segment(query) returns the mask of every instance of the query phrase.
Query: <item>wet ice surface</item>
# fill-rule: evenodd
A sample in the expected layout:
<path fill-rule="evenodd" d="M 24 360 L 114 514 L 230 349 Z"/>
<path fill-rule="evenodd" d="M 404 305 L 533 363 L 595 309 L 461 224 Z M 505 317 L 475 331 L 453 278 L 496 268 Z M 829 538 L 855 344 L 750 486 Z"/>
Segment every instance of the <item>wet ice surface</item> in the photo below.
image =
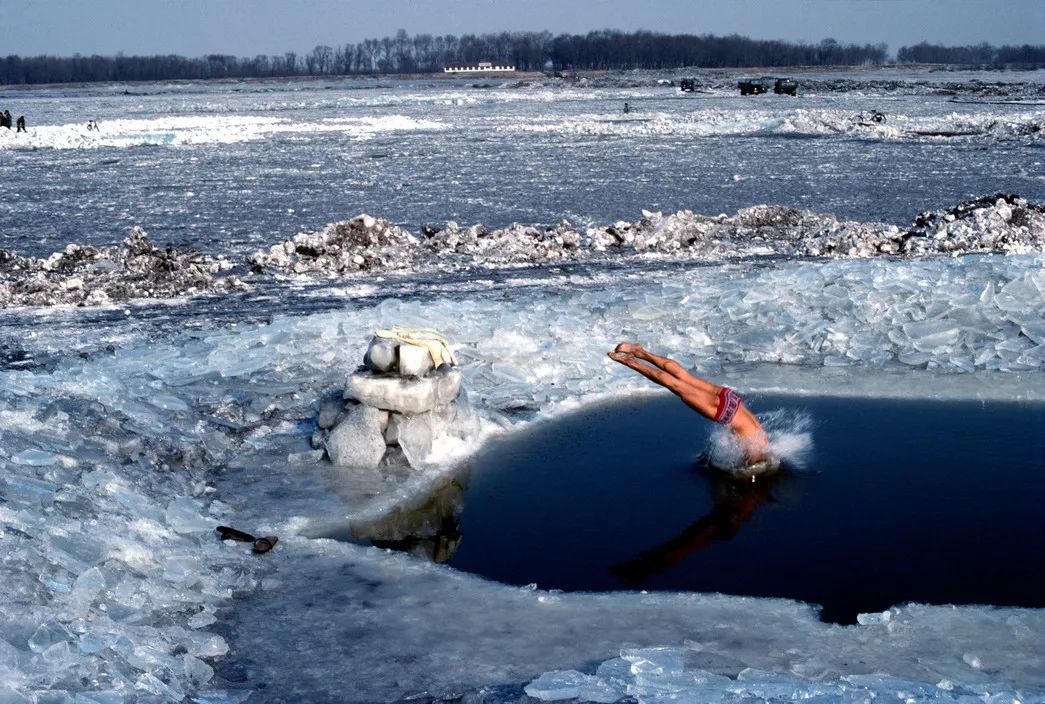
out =
<path fill-rule="evenodd" d="M 505 686 L 517 695 L 542 672 L 586 667 L 619 655 L 621 647 L 683 645 L 688 639 L 736 665 L 788 674 L 806 681 L 880 672 L 966 691 L 1042 690 L 1045 676 L 1035 655 L 1045 629 L 1040 610 L 904 607 L 849 630 L 822 624 L 805 605 L 704 595 L 560 595 L 492 583 L 380 550 L 307 537 L 331 521 L 376 521 L 440 483 L 454 461 L 493 435 L 609 394 L 630 394 L 645 388 L 603 353 L 623 337 L 654 343 L 717 380 L 747 391 L 933 399 L 1044 399 L 1041 254 L 817 262 L 775 258 L 698 264 L 670 260 L 571 264 L 557 269 L 376 274 L 331 281 L 275 279 L 215 296 L 0 312 L 0 530 L 6 607 L 0 611 L 0 696 L 16 701 L 388 701 L 425 688 L 441 694 Z M 159 246 L 195 247 L 232 258 L 364 210 L 416 225 L 454 219 L 491 225 L 559 220 L 606 222 L 677 206 L 712 213 L 765 202 L 807 204 L 845 216 L 905 223 L 917 212 L 967 197 L 1011 190 L 1041 201 L 1040 137 L 1005 128 L 954 139 L 851 131 L 821 135 L 780 133 L 798 109 L 857 113 L 881 100 L 814 95 L 798 103 L 747 103 L 723 94 L 700 108 L 734 114 L 742 129 L 702 138 L 690 102 L 649 92 L 658 123 L 618 124 L 604 119 L 630 93 L 572 90 L 472 91 L 464 88 L 352 90 L 315 87 L 232 94 L 176 88 L 157 96 L 20 92 L 37 150 L 13 149 L 4 134 L 0 156 L 20 177 L 0 182 L 3 247 L 46 257 L 70 241 L 111 246 L 141 223 Z M 321 398 L 343 384 L 374 330 L 397 322 L 440 327 L 457 344 L 471 403 L 483 419 L 469 439 L 436 447 L 432 464 L 421 471 L 351 472 L 321 464 L 309 444 Z M 953 111 L 983 125 L 1040 123 L 1036 107 L 955 104 L 898 95 L 897 115 L 954 127 Z M 280 535 L 278 547 L 263 557 L 241 544 L 219 544 L 213 526 L 228 523 L 254 533 Z M 81 144 L 79 124 L 96 118 L 124 142 Z"/>

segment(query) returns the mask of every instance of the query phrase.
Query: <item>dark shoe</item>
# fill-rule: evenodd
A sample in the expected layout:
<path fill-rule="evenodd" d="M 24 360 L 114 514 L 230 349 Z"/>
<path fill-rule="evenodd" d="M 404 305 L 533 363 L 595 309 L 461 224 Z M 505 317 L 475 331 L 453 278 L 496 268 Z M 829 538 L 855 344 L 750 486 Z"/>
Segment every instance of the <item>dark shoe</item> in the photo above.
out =
<path fill-rule="evenodd" d="M 252 551 L 257 554 L 265 553 L 271 550 L 278 541 L 277 536 L 264 536 L 266 537 L 261 537 L 254 540 Z"/>
<path fill-rule="evenodd" d="M 255 537 L 242 531 L 226 526 L 218 526 L 216 529 L 220 536 L 221 540 L 234 540 L 242 542 L 255 542 Z"/>

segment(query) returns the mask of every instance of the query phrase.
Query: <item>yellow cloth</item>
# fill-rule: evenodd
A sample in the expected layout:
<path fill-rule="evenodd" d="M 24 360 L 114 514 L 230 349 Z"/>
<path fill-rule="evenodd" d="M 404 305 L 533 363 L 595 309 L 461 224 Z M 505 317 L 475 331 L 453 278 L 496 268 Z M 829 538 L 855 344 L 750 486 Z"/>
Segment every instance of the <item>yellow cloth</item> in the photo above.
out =
<path fill-rule="evenodd" d="M 419 346 L 426 347 L 436 367 L 445 362 L 457 367 L 457 361 L 449 347 L 447 339 L 441 334 L 435 330 L 422 328 L 410 328 L 402 326 L 394 326 L 388 330 L 375 330 L 374 335 L 381 338 L 399 341 L 403 343 Z"/>

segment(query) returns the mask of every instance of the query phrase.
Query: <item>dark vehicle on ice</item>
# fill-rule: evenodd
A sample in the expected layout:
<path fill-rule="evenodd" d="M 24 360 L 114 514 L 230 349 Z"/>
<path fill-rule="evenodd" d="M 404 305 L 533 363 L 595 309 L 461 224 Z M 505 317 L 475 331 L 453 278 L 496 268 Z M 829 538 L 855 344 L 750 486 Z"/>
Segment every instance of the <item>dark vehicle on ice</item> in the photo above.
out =
<path fill-rule="evenodd" d="M 760 95 L 767 92 L 767 81 L 764 79 L 746 79 L 738 82 L 738 86 L 741 95 Z"/>
<path fill-rule="evenodd" d="M 696 83 L 695 79 L 691 78 L 685 78 L 680 80 L 679 86 L 680 92 L 694 92 L 696 89 Z"/>
<path fill-rule="evenodd" d="M 761 77 L 762 78 L 745 79 L 737 82 L 741 95 L 760 95 L 768 93 L 771 88 L 775 94 L 796 95 L 798 84 L 793 79 L 787 78 Z"/>
<path fill-rule="evenodd" d="M 782 94 L 794 96 L 797 92 L 797 82 L 789 78 L 779 78 L 775 80 L 773 90 L 775 94 Z"/>

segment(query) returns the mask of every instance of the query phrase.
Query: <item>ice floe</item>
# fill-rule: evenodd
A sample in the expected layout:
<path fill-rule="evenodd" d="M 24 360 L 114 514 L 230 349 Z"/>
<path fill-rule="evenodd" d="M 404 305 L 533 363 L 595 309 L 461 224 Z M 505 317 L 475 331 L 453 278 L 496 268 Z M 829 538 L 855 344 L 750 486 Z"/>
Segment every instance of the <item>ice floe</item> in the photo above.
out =
<path fill-rule="evenodd" d="M 85 123 L 31 126 L 26 134 L 12 134 L 8 129 L 0 133 L 0 150 L 71 149 L 121 148 L 147 146 L 178 146 L 227 144 L 276 138 L 297 133 L 307 134 L 336 133 L 358 140 L 370 139 L 376 135 L 404 131 L 428 131 L 446 129 L 446 125 L 436 121 L 399 115 L 344 117 L 298 122 L 287 118 L 240 115 L 194 115 L 144 119 L 112 119 L 103 121 L 97 130 L 87 130 Z"/>
<path fill-rule="evenodd" d="M 929 116 L 879 114 L 886 118 L 879 121 L 869 119 L 868 113 L 851 110 L 812 108 L 781 110 L 756 109 L 741 111 L 719 108 L 707 108 L 681 114 L 658 111 L 626 115 L 587 114 L 565 117 L 544 115 L 523 123 L 507 120 L 495 126 L 500 130 L 510 132 L 633 137 L 639 135 L 699 137 L 778 134 L 793 136 L 847 135 L 857 138 L 883 139 L 974 138 L 997 140 L 1016 139 L 1045 140 L 1045 115 L 1041 110 L 999 115 L 984 114 L 966 115 L 957 113 Z"/>

